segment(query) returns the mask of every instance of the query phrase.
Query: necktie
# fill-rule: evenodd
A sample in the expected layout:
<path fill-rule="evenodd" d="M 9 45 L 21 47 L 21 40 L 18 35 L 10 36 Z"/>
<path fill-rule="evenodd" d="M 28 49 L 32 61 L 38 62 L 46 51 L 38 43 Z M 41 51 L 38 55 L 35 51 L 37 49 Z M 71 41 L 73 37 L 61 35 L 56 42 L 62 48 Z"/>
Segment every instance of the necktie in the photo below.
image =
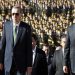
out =
<path fill-rule="evenodd" d="M 14 42 L 15 44 L 17 35 L 18 27 L 19 26 L 14 26 L 13 30 Z"/>

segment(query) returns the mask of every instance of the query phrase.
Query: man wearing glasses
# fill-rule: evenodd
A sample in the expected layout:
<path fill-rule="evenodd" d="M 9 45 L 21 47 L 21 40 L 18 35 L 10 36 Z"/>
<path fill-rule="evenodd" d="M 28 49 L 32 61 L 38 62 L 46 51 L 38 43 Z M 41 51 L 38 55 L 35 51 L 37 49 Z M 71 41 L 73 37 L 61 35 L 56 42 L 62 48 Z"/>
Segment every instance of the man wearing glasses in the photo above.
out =
<path fill-rule="evenodd" d="M 8 21 L 5 23 L 4 24 L 3 31 L 3 35 L 2 37 L 0 51 L 1 49 L 0 60 L 0 70 L 3 70 L 3 67 L 5 71 L 5 75 L 25 75 L 26 70 L 27 72 L 28 73 L 26 74 L 31 75 L 32 67 L 32 47 L 31 32 L 31 27 L 26 23 L 21 21 L 21 10 L 19 6 L 14 6 L 12 9 L 12 21 Z"/>

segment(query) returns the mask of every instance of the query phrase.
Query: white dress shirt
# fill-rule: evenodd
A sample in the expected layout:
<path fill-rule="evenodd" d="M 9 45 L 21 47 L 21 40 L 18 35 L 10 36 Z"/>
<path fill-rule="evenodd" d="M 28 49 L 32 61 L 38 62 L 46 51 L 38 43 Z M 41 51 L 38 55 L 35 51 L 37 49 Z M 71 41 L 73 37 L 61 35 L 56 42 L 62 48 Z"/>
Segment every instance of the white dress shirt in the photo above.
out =
<path fill-rule="evenodd" d="M 32 64 L 34 64 L 35 57 L 36 53 L 36 45 L 34 49 L 32 49 L 33 53 Z"/>
<path fill-rule="evenodd" d="M 15 27 L 19 28 L 20 22 L 17 24 L 13 23 L 13 32 L 15 28 Z M 17 30 L 17 34 L 18 33 L 18 29 Z"/>
<path fill-rule="evenodd" d="M 62 51 L 64 57 L 64 48 L 62 48 Z"/>

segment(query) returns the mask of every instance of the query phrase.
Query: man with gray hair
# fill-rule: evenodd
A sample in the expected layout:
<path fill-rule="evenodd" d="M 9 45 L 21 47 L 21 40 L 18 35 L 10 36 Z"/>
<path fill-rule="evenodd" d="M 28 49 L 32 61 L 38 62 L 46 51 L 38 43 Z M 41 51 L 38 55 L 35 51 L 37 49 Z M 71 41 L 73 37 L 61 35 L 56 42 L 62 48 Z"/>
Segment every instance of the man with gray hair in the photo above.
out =
<path fill-rule="evenodd" d="M 3 70 L 3 67 L 5 71 L 5 75 L 25 75 L 26 71 L 28 75 L 31 75 L 32 67 L 32 44 L 31 31 L 31 27 L 26 23 L 22 21 L 21 20 L 21 10 L 19 6 L 14 6 L 12 9 L 12 20 L 10 21 L 8 21 L 4 23 L 3 32 L 1 43 L 1 49 L 0 47 L 1 52 L 0 57 L 0 70 Z"/>

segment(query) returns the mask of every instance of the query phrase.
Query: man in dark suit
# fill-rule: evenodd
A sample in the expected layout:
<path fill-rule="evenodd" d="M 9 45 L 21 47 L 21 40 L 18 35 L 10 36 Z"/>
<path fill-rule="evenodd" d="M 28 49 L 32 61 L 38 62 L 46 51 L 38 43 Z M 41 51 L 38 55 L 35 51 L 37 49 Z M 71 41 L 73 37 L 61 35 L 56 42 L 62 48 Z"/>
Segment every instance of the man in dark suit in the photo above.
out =
<path fill-rule="evenodd" d="M 46 58 L 45 52 L 36 46 L 37 44 L 36 45 L 37 41 L 37 38 L 35 34 L 32 34 L 32 46 L 33 56 L 32 65 L 33 63 L 32 70 L 32 75 L 48 75 L 48 70 Z"/>
<path fill-rule="evenodd" d="M 57 47 L 54 53 L 54 58 L 53 56 L 52 64 L 50 70 L 49 74 L 50 73 L 49 75 L 67 75 L 69 74 L 65 74 L 63 71 L 63 61 L 64 49 L 66 40 L 66 36 L 65 35 L 61 37 L 61 46 Z"/>
<path fill-rule="evenodd" d="M 74 36 L 75 32 L 75 24 L 71 25 L 73 26 L 68 27 L 67 34 L 66 40 L 67 39 L 65 48 L 64 53 L 64 62 L 63 71 L 66 73 L 70 72 L 68 71 L 70 70 L 72 73 L 72 75 L 75 75 L 75 34 Z M 69 70 L 69 65 L 70 65 L 70 69 Z"/>
<path fill-rule="evenodd" d="M 31 31 L 31 27 L 26 23 L 21 21 L 21 11 L 19 6 L 14 6 L 12 9 L 12 20 L 10 21 L 8 21 L 4 23 L 3 31 L 3 35 L 2 37 L 0 51 L 1 49 L 0 62 L 0 69 L 1 71 L 4 67 L 5 73 L 5 75 L 25 75 L 26 70 L 29 75 L 30 75 L 30 74 L 32 70 L 32 44 Z"/>

